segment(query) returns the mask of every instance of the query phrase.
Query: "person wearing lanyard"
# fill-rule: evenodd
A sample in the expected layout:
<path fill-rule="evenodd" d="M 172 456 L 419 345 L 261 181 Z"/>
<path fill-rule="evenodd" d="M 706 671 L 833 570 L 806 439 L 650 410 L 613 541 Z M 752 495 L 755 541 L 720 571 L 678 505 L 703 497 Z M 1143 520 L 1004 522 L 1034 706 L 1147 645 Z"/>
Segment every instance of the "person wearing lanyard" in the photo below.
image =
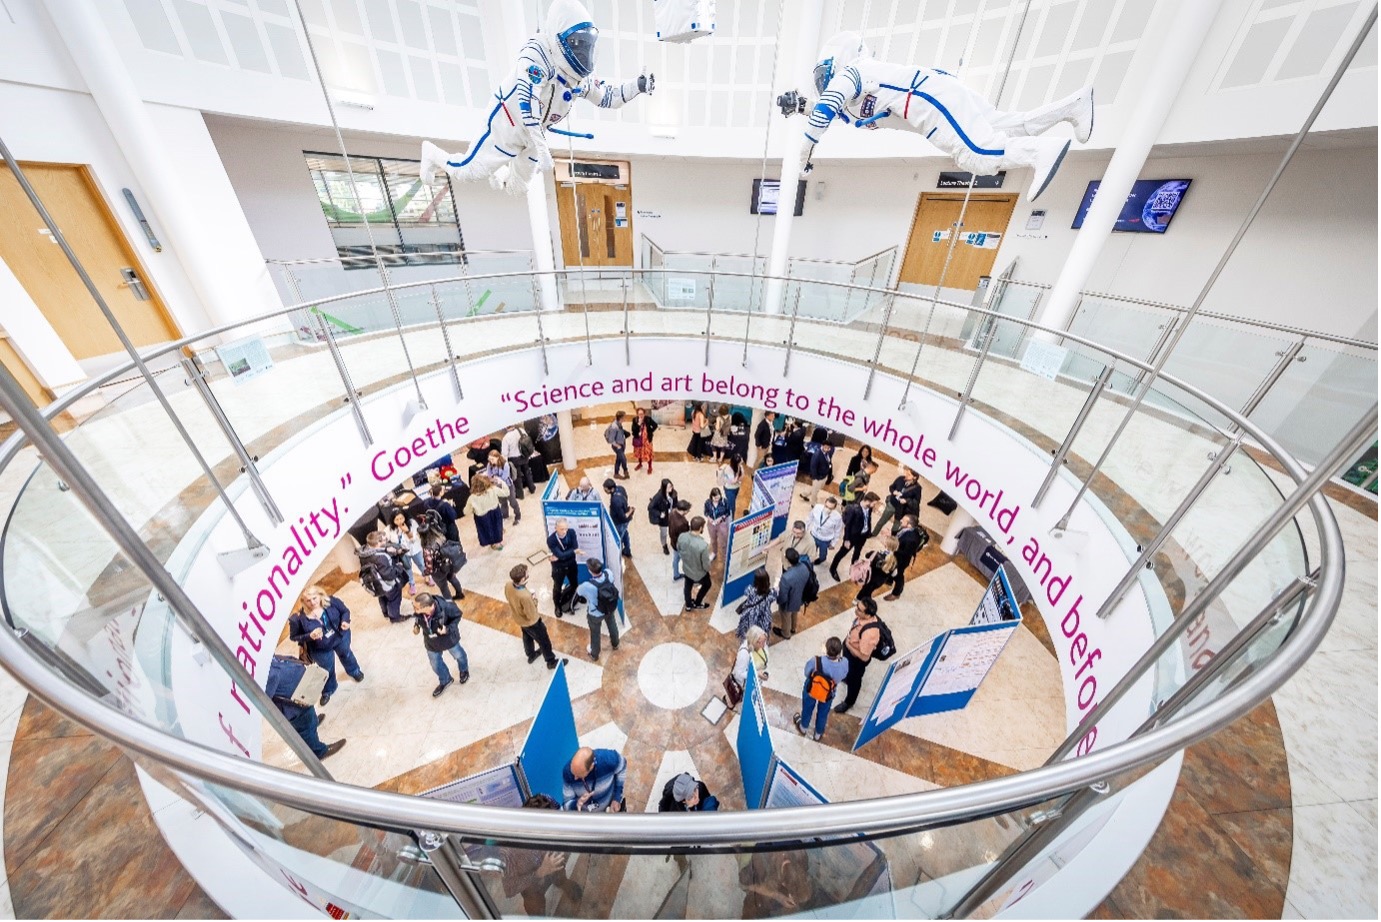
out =
<path fill-rule="evenodd" d="M 570 811 L 599 812 L 619 812 L 624 809 L 624 785 L 627 767 L 624 757 L 617 750 L 582 747 L 576 751 L 568 765 L 563 768 L 563 809 Z"/>

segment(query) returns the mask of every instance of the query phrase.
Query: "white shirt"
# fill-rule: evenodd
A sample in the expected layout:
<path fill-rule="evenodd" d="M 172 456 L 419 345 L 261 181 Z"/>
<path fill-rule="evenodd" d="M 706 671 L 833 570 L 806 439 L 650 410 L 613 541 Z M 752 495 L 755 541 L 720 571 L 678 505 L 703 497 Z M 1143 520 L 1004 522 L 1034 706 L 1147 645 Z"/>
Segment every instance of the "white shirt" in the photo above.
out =
<path fill-rule="evenodd" d="M 501 440 L 501 452 L 505 458 L 520 458 L 522 453 L 519 446 L 521 437 L 519 432 L 515 429 L 509 429 L 503 436 Z"/>
<path fill-rule="evenodd" d="M 842 533 L 843 525 L 842 516 L 837 510 L 831 511 L 822 503 L 816 505 L 812 510 L 809 521 L 809 529 L 813 537 L 821 541 L 828 541 L 832 544 Z"/>

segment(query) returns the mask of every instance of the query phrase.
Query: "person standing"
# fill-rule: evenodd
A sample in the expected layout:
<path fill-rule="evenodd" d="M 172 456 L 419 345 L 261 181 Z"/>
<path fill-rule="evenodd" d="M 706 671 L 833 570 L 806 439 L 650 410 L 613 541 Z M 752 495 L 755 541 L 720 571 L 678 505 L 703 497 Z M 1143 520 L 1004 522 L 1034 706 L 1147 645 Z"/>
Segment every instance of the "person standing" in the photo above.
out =
<path fill-rule="evenodd" d="M 853 476 L 863 471 L 865 464 L 874 463 L 872 448 L 868 445 L 861 445 L 858 451 L 850 460 L 846 469 L 846 476 Z"/>
<path fill-rule="evenodd" d="M 563 618 L 565 613 L 574 611 L 574 595 L 578 580 L 578 557 L 585 555 L 579 548 L 578 537 L 565 518 L 558 518 L 554 524 L 554 530 L 546 539 L 553 583 L 552 595 L 557 618 Z"/>
<path fill-rule="evenodd" d="M 465 599 L 465 594 L 458 575 L 468 559 L 461 544 L 457 541 L 451 541 L 442 534 L 429 531 L 424 541 L 424 558 L 429 578 L 443 599 Z"/>
<path fill-rule="evenodd" d="M 624 808 L 624 788 L 627 766 L 624 758 L 617 750 L 582 747 L 576 751 L 568 765 L 563 768 L 563 809 L 570 811 L 595 812 L 621 812 Z"/>
<path fill-rule="evenodd" d="M 507 492 L 501 496 L 500 506 L 503 517 L 507 519 L 507 509 L 512 508 L 513 516 L 514 525 L 521 523 L 521 510 L 518 501 L 521 497 L 521 488 L 514 465 L 504 459 L 498 451 L 491 451 L 488 457 L 488 464 L 484 472 L 490 479 L 507 487 Z"/>
<path fill-rule="evenodd" d="M 896 536 L 897 548 L 894 554 L 895 562 L 895 576 L 891 592 L 883 598 L 888 601 L 896 600 L 902 595 L 906 580 L 906 571 L 929 540 L 922 527 L 918 525 L 915 516 L 907 515 L 901 519 L 901 527 Z"/>
<path fill-rule="evenodd" d="M 328 595 L 318 586 L 312 585 L 303 593 L 301 610 L 289 617 L 290 640 L 299 643 L 314 663 L 325 671 L 328 677 L 318 702 L 319 706 L 325 706 L 338 688 L 335 664 L 337 656 L 349 676 L 356 682 L 363 681 L 364 675 L 351 649 L 350 616 L 348 608 L 337 598 Z"/>
<path fill-rule="evenodd" d="M 673 581 L 682 579 L 681 564 L 681 559 L 678 547 L 678 542 L 681 536 L 689 530 L 689 519 L 686 514 L 692 508 L 688 501 L 678 500 L 667 516 L 667 526 L 668 538 L 672 551 L 672 575 Z"/>
<path fill-rule="evenodd" d="M 619 647 L 618 606 L 619 597 L 618 590 L 599 559 L 592 558 L 586 562 L 589 579 L 579 585 L 576 591 L 585 600 L 587 621 L 590 633 L 590 644 L 587 648 L 587 653 L 592 661 L 597 662 L 600 656 L 601 624 L 606 625 L 610 636 L 611 648 L 616 651 Z"/>
<path fill-rule="evenodd" d="M 612 478 L 606 478 L 603 484 L 604 490 L 609 499 L 609 513 L 620 539 L 622 557 L 632 559 L 629 527 L 634 515 L 625 489 L 617 484 Z"/>
<path fill-rule="evenodd" d="M 884 586 L 893 584 L 896 574 L 896 560 L 894 555 L 891 551 L 881 547 L 868 555 L 869 573 L 866 581 L 857 592 L 856 599 L 871 599 L 874 594 Z"/>
<path fill-rule="evenodd" d="M 755 669 L 759 679 L 764 681 L 769 677 L 768 668 L 770 657 L 767 634 L 758 625 L 749 625 L 737 652 L 732 674 L 740 689 L 746 687 L 748 670 L 750 663 Z"/>
<path fill-rule="evenodd" d="M 654 446 L 653 448 L 654 435 L 658 425 L 648 414 L 646 408 L 638 407 L 636 413 L 631 429 L 632 439 L 637 469 L 641 470 L 645 462 L 648 474 L 652 474 Z"/>
<path fill-rule="evenodd" d="M 650 523 L 658 527 L 659 535 L 664 555 L 670 555 L 669 538 L 669 514 L 675 508 L 679 498 L 671 480 L 664 478 L 658 491 L 650 500 L 647 508 Z"/>
<path fill-rule="evenodd" d="M 394 512 L 391 523 L 387 529 L 388 541 L 404 550 L 403 558 L 408 580 L 407 593 L 411 597 L 415 592 L 416 585 L 413 564 L 430 585 L 432 581 L 425 564 L 420 532 L 415 521 L 410 519 L 399 509 Z"/>
<path fill-rule="evenodd" d="M 802 556 L 809 557 L 812 542 L 808 534 L 806 522 L 797 520 L 792 523 L 789 534 L 787 535 L 785 548 L 793 548 Z"/>
<path fill-rule="evenodd" d="M 471 484 L 471 495 L 465 510 L 473 515 L 479 542 L 482 547 L 489 547 L 497 551 L 503 551 L 504 527 L 500 503 L 509 495 L 506 486 L 501 482 L 495 482 L 483 473 L 474 475 Z"/>
<path fill-rule="evenodd" d="M 522 499 L 524 489 L 529 492 L 535 492 L 535 485 L 528 462 L 532 448 L 530 438 L 521 426 L 514 424 L 506 430 L 501 440 L 501 452 L 505 460 L 512 466 L 514 478 L 514 491 L 517 499 Z M 527 442 L 528 451 L 524 451 L 524 442 Z"/>
<path fill-rule="evenodd" d="M 811 739 L 819 742 L 824 732 L 838 685 L 846 680 L 849 673 L 849 665 L 844 656 L 844 645 L 838 637 L 830 637 L 826 642 L 823 656 L 817 656 L 807 659 L 804 667 L 805 681 L 802 692 L 802 711 L 794 716 L 793 722 L 799 734 L 806 735 L 813 719 L 815 724 Z"/>
<path fill-rule="evenodd" d="M 731 514 L 731 509 L 720 488 L 716 487 L 711 489 L 709 497 L 704 504 L 703 510 L 707 523 L 707 530 L 712 555 L 721 556 L 727 552 L 728 536 Z"/>
<path fill-rule="evenodd" d="M 443 655 L 450 655 L 457 665 L 459 683 L 464 684 L 469 681 L 468 657 L 460 642 L 459 624 L 462 618 L 461 610 L 451 601 L 434 597 L 427 593 L 419 593 L 414 602 L 414 634 L 422 633 L 429 661 L 439 681 L 431 696 L 438 697 L 454 681 L 444 660 Z"/>
<path fill-rule="evenodd" d="M 809 530 L 816 549 L 813 560 L 816 565 L 823 563 L 830 549 L 843 532 L 843 519 L 838 510 L 838 499 L 833 496 L 826 496 L 823 501 L 815 505 L 809 517 Z"/>
<path fill-rule="evenodd" d="M 626 411 L 620 410 L 615 413 L 614 421 L 606 428 L 604 435 L 605 440 L 610 446 L 614 454 L 614 462 L 613 477 L 619 479 L 629 479 L 629 473 L 626 455 L 628 431 L 623 428 L 623 422 L 626 416 Z"/>
<path fill-rule="evenodd" d="M 368 535 L 365 546 L 356 551 L 360 564 L 360 579 L 364 588 L 378 600 L 382 614 L 393 624 L 405 620 L 401 614 L 402 586 L 406 578 L 403 573 L 403 566 L 397 562 L 394 551 L 403 554 L 402 549 L 392 545 L 386 545 L 384 532 L 376 530 Z"/>
<path fill-rule="evenodd" d="M 757 450 L 758 467 L 766 466 L 771 460 L 770 455 L 775 432 L 774 430 L 776 413 L 772 411 L 766 411 L 763 418 L 758 424 L 754 433 L 754 443 Z"/>
<path fill-rule="evenodd" d="M 690 426 L 692 433 L 688 448 L 688 453 L 695 462 L 703 461 L 709 453 L 704 436 L 707 420 L 703 404 L 696 403 L 692 412 Z"/>
<path fill-rule="evenodd" d="M 429 496 L 422 501 L 422 506 L 429 511 L 435 512 L 440 519 L 446 536 L 448 540 L 459 541 L 459 536 L 457 522 L 457 510 L 443 497 L 446 491 L 444 486 L 439 483 L 431 486 Z"/>
<path fill-rule="evenodd" d="M 877 614 L 877 603 L 869 597 L 855 601 L 855 617 L 844 641 L 844 655 L 847 665 L 847 671 L 844 681 L 846 691 L 845 700 L 834 708 L 834 713 L 846 713 L 856 703 L 864 673 L 877 646 L 881 633 L 881 624 Z"/>
<path fill-rule="evenodd" d="M 731 516 L 737 513 L 737 502 L 743 474 L 742 458 L 735 452 L 731 450 L 724 455 L 723 461 L 716 472 L 718 486 L 722 490 L 729 505 Z"/>
<path fill-rule="evenodd" d="M 712 795 L 703 780 L 698 780 L 688 773 L 683 772 L 670 779 L 664 787 L 657 812 L 702 812 L 717 811 L 719 803 L 716 797 Z"/>
<path fill-rule="evenodd" d="M 769 574 L 765 568 L 760 567 L 754 572 L 752 584 L 735 611 L 740 616 L 735 635 L 741 641 L 745 636 L 750 626 L 757 625 L 765 634 L 772 629 L 772 608 L 777 598 L 777 590 L 772 588 Z"/>
<path fill-rule="evenodd" d="M 916 472 L 907 467 L 903 467 L 900 475 L 890 484 L 886 507 L 874 526 L 872 534 L 878 535 L 886 523 L 895 517 L 898 523 L 892 530 L 894 534 L 899 529 L 901 518 L 908 515 L 919 516 L 922 491 Z"/>
<path fill-rule="evenodd" d="M 710 446 L 716 462 L 720 462 L 726 459 L 730 450 L 730 442 L 729 437 L 731 425 L 731 420 L 729 408 L 726 404 L 721 404 L 711 425 L 712 429 L 710 441 Z"/>
<path fill-rule="evenodd" d="M 780 616 L 781 626 L 772 628 L 773 633 L 785 639 L 790 639 L 797 630 L 797 618 L 803 606 L 805 587 L 810 575 L 810 564 L 795 548 L 787 548 L 783 554 L 786 566 L 778 582 L 777 593 L 777 603 Z"/>
<path fill-rule="evenodd" d="M 689 530 L 679 537 L 678 547 L 684 579 L 684 607 L 688 610 L 706 609 L 710 606 L 704 601 L 711 587 L 709 546 L 703 535 L 705 520 L 700 516 L 696 516 L 689 521 Z M 692 600 L 692 588 L 699 590 Z"/>
<path fill-rule="evenodd" d="M 571 489 L 568 493 L 566 499 L 572 501 L 593 502 L 597 502 L 599 498 L 589 478 L 583 476 L 576 487 Z"/>
<path fill-rule="evenodd" d="M 841 582 L 837 567 L 846 553 L 852 552 L 851 562 L 858 562 L 864 546 L 871 534 L 871 520 L 873 512 L 879 502 L 877 495 L 870 492 L 863 495 L 859 501 L 845 506 L 842 513 L 843 535 L 839 549 L 830 564 L 830 573 L 836 582 Z"/>
<path fill-rule="evenodd" d="M 270 662 L 266 685 L 266 693 L 303 740 L 319 759 L 324 759 L 338 752 L 346 743 L 346 739 L 340 739 L 330 744 L 323 744 L 319 737 L 318 728 L 324 717 L 319 716 L 312 704 L 299 704 L 291 698 L 305 675 L 306 665 L 288 656 L 274 655 Z"/>
<path fill-rule="evenodd" d="M 817 502 L 827 482 L 832 479 L 832 470 L 833 446 L 826 442 L 821 442 L 808 454 L 809 466 L 809 475 L 812 481 L 810 494 L 801 494 L 801 498 L 811 502 Z"/>
<path fill-rule="evenodd" d="M 554 654 L 549 635 L 538 609 L 537 601 L 527 587 L 529 572 L 526 564 L 517 564 L 509 571 L 510 581 L 503 587 L 511 616 L 520 628 L 523 648 L 529 664 L 533 663 L 540 655 L 544 660 L 548 669 L 555 669 L 558 664 L 568 662 L 565 658 L 558 659 Z"/>

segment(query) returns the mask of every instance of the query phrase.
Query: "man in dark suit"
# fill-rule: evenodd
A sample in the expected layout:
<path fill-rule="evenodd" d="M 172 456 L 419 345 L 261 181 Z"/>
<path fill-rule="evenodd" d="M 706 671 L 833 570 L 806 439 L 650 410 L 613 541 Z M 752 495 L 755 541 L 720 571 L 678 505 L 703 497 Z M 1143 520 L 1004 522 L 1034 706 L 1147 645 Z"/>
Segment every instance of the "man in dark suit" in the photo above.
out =
<path fill-rule="evenodd" d="M 895 552 L 896 568 L 892 591 L 884 599 L 890 601 L 895 600 L 901 596 L 905 585 L 907 569 L 928 541 L 928 537 L 911 514 L 901 518 L 901 527 L 896 536 L 898 544 Z"/>
<path fill-rule="evenodd" d="M 314 706 L 293 703 L 292 696 L 305 674 L 305 665 L 292 657 L 275 655 L 270 662 L 269 672 L 266 685 L 266 692 L 280 711 L 320 760 L 337 753 L 345 744 L 345 738 L 329 744 L 323 744 L 318 735 L 318 728 L 323 718 L 318 715 Z"/>
<path fill-rule="evenodd" d="M 830 563 L 830 574 L 837 582 L 841 581 L 838 571 L 838 564 L 847 552 L 852 551 L 851 562 L 858 562 L 865 543 L 872 533 L 871 524 L 874 511 L 880 503 L 879 497 L 874 493 L 868 491 L 858 502 L 846 505 L 843 511 L 843 533 L 839 550 Z"/>
<path fill-rule="evenodd" d="M 553 599 L 558 619 L 568 612 L 573 612 L 575 592 L 578 581 L 578 558 L 580 554 L 577 535 L 564 518 L 555 520 L 555 530 L 548 535 L 547 542 L 553 582 Z"/>

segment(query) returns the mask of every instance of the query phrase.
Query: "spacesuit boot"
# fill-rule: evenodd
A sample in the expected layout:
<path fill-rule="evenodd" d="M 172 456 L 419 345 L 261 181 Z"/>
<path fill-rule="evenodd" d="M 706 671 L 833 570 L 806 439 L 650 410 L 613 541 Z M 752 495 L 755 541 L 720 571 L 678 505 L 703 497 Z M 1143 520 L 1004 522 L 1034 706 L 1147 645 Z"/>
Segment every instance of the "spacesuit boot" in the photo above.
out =
<path fill-rule="evenodd" d="M 428 141 L 423 141 L 421 151 L 421 162 L 420 177 L 423 183 L 429 186 L 434 183 L 438 173 L 444 171 L 448 154 L 438 146 Z"/>
<path fill-rule="evenodd" d="M 1035 135 L 1041 134 L 1060 122 L 1067 122 L 1073 127 L 1076 139 L 1081 143 L 1087 143 L 1091 136 L 1094 120 L 1094 92 L 1092 86 L 1087 86 L 1076 93 L 1026 114 L 1025 125 L 1028 134 Z"/>
<path fill-rule="evenodd" d="M 1010 138 L 1006 145 L 1005 160 L 1016 165 L 1031 167 L 1035 174 L 1027 194 L 1027 201 L 1035 201 L 1045 190 L 1057 172 L 1071 144 L 1069 140 L 1058 138 L 1028 138 Z"/>

